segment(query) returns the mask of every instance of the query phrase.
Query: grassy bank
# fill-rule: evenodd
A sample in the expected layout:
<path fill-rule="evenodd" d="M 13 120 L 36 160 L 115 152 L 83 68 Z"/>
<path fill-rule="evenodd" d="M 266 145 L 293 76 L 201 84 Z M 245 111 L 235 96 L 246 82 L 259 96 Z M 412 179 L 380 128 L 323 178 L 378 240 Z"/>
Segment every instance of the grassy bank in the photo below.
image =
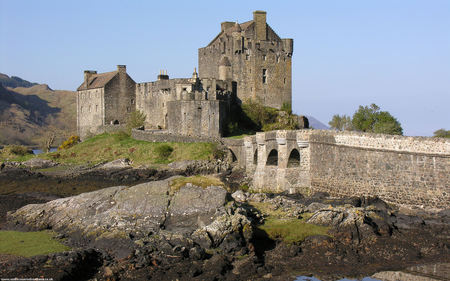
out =
<path fill-rule="evenodd" d="M 70 248 L 60 243 L 60 242 L 53 238 L 55 234 L 49 231 L 30 232 L 8 231 L 0 231 L 0 254 L 6 254 L 18 256 L 29 257 L 37 255 L 42 255 L 70 250 Z"/>
<path fill-rule="evenodd" d="M 204 160 L 212 158 L 216 145 L 212 143 L 154 143 L 136 140 L 123 133 L 117 133 L 111 134 L 105 133 L 90 138 L 69 148 L 50 153 L 41 154 L 37 157 L 68 164 L 96 164 L 101 162 L 110 161 L 121 158 L 128 158 L 133 161 L 133 166 L 137 166 L 145 164 L 165 164 L 177 161 L 186 160 Z M 34 155 L 12 155 L 8 151 L 8 154 L 1 153 L 0 160 L 19 161 L 29 160 Z"/>

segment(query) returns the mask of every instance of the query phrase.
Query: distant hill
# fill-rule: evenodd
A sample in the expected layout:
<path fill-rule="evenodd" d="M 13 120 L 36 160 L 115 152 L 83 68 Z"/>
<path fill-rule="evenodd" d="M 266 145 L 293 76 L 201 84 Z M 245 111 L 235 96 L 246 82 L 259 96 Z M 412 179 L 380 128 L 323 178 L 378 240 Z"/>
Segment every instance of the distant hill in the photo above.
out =
<path fill-rule="evenodd" d="M 33 83 L 16 76 L 13 76 L 9 77 L 8 75 L 1 73 L 0 74 L 0 84 L 2 84 L 4 88 L 9 87 L 13 88 L 20 87 L 25 87 L 27 88 L 32 87 L 36 85 L 38 85 L 38 83 Z"/>
<path fill-rule="evenodd" d="M 310 127 L 315 129 L 319 129 L 328 130 L 329 128 L 329 127 L 321 122 L 315 118 L 311 116 L 307 115 L 305 116 L 308 118 L 309 124 Z"/>
<path fill-rule="evenodd" d="M 74 92 L 68 91 L 52 90 L 45 84 L 35 84 L 34 86 L 28 87 L 16 87 L 16 88 L 0 86 L 0 144 L 14 144 L 33 145 L 37 146 L 41 145 L 49 133 L 54 132 L 57 136 L 57 142 L 60 142 L 76 132 L 76 96 Z"/>

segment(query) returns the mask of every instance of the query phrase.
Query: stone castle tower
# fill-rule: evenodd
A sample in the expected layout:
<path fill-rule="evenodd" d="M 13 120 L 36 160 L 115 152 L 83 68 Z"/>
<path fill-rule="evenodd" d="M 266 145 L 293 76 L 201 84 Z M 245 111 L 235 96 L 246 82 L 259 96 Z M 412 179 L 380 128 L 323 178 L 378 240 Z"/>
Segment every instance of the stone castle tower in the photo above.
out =
<path fill-rule="evenodd" d="M 283 104 L 292 102 L 292 73 L 291 69 L 293 48 L 293 39 L 281 39 L 266 22 L 266 11 L 253 11 L 253 20 L 239 24 L 235 22 L 222 22 L 220 33 L 205 47 L 198 49 L 199 78 L 213 78 L 223 80 L 231 80 L 237 82 L 237 96 L 242 101 L 250 99 L 259 99 L 264 105 L 280 109 Z"/>

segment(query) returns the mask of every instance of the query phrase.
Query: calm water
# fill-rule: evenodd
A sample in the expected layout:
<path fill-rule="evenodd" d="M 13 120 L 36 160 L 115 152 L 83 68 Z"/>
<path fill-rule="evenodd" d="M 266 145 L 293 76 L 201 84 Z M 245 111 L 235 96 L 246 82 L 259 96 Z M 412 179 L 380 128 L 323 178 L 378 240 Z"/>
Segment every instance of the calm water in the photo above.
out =
<path fill-rule="evenodd" d="M 33 149 L 33 153 L 36 155 L 43 153 L 43 150 L 41 149 Z M 54 152 L 57 151 L 57 148 L 52 148 L 51 147 L 50 152 Z"/>

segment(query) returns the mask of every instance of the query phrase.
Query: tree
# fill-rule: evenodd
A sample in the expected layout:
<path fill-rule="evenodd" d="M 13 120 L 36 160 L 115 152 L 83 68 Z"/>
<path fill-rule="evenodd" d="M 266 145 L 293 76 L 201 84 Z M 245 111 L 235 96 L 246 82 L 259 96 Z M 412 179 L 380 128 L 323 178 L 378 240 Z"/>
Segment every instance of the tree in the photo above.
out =
<path fill-rule="evenodd" d="M 446 138 L 450 138 L 450 130 L 440 129 L 434 132 L 434 137 Z"/>
<path fill-rule="evenodd" d="M 352 122 L 351 118 L 349 116 L 345 115 L 339 116 L 341 115 L 335 114 L 332 118 L 332 120 L 328 123 L 332 129 L 335 129 L 340 131 L 347 130 L 351 130 L 353 129 Z"/>
<path fill-rule="evenodd" d="M 403 132 L 400 123 L 389 112 L 385 111 L 380 111 L 380 108 L 376 104 L 372 104 L 369 106 L 359 106 L 359 110 L 354 113 L 352 120 L 352 124 L 354 129 L 358 131 L 367 132 L 388 134 L 395 135 L 402 135 Z"/>
<path fill-rule="evenodd" d="M 138 110 L 137 110 L 130 113 L 127 119 L 127 128 L 128 134 L 131 134 L 131 130 L 135 128 L 138 128 L 144 126 L 146 118 L 146 115 L 142 112 Z"/>

